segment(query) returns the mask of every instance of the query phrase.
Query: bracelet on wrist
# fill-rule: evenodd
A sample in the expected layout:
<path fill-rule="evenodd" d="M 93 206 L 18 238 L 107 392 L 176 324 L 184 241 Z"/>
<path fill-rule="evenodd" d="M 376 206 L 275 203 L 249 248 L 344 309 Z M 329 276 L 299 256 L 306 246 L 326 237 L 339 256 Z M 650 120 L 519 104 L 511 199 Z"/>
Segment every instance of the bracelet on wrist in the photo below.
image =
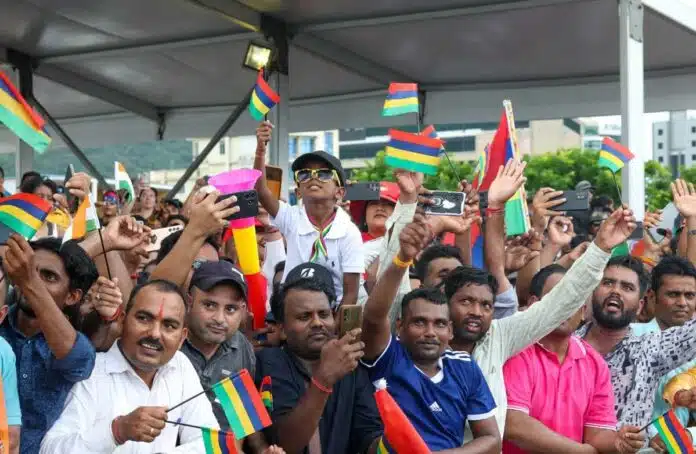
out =
<path fill-rule="evenodd" d="M 408 261 L 404 261 L 399 258 L 399 254 L 397 252 L 397 255 L 395 255 L 393 260 L 393 264 L 399 268 L 405 269 L 410 267 L 413 263 L 413 259 L 412 259 Z"/>
<path fill-rule="evenodd" d="M 505 208 L 504 207 L 500 208 L 493 208 L 489 207 L 487 208 L 486 209 L 486 216 L 493 216 L 497 215 L 504 214 L 505 210 Z"/>
<path fill-rule="evenodd" d="M 121 305 L 120 304 L 116 311 L 110 318 L 102 317 L 102 321 L 107 322 L 112 322 L 116 320 L 121 314 L 123 311 L 123 306 Z"/>
<path fill-rule="evenodd" d="M 332 394 L 333 391 L 332 388 L 327 387 L 322 384 L 314 377 L 311 378 L 311 383 L 320 391 L 326 394 Z"/>

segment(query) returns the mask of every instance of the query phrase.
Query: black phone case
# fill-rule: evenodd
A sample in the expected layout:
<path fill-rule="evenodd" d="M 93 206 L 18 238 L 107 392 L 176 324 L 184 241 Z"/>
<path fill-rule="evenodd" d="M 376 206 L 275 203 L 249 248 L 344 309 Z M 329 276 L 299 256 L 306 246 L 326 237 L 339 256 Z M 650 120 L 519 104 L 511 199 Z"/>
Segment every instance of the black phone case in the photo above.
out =
<path fill-rule="evenodd" d="M 562 196 L 559 198 L 565 198 L 567 201 L 562 204 L 552 208 L 555 211 L 570 212 L 587 211 L 590 207 L 590 196 L 588 191 L 564 191 Z"/>
<path fill-rule="evenodd" d="M 240 209 L 240 211 L 225 219 L 228 220 L 240 219 L 244 218 L 255 217 L 259 214 L 258 203 L 258 193 L 254 190 L 224 195 L 218 198 L 218 202 L 233 196 L 237 196 L 237 205 Z"/>
<path fill-rule="evenodd" d="M 461 192 L 434 191 L 427 196 L 433 203 L 425 206 L 424 208 L 426 213 L 436 215 L 461 216 L 464 212 L 465 194 Z"/>
<path fill-rule="evenodd" d="M 355 183 L 346 186 L 346 191 L 345 200 L 350 201 L 375 201 L 380 199 L 380 186 L 379 182 L 369 182 L 365 183 Z"/>

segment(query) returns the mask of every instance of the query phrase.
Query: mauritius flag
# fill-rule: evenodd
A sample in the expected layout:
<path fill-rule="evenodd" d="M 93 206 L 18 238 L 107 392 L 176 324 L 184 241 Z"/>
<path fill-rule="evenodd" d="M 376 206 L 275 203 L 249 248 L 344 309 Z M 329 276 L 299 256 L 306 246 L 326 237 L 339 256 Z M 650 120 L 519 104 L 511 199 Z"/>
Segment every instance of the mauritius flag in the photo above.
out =
<path fill-rule="evenodd" d="M 504 107 L 498 128 L 488 150 L 487 165 L 484 176 L 479 187 L 479 191 L 487 191 L 495 178 L 500 167 L 505 165 L 508 160 L 513 159 L 522 160 L 517 147 L 514 119 L 511 102 L 507 100 L 503 102 Z M 507 203 L 505 207 L 505 218 L 507 235 L 517 235 L 525 233 L 529 230 L 529 222 L 528 209 L 526 201 L 526 192 L 523 186 Z"/>

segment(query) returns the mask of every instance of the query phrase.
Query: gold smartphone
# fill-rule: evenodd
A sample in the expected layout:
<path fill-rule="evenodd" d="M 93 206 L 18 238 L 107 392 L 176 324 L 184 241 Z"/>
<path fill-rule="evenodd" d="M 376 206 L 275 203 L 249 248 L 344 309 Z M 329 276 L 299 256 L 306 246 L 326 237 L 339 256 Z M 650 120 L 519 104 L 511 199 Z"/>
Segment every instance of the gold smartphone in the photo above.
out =
<path fill-rule="evenodd" d="M 274 195 L 276 199 L 280 200 L 281 196 L 282 180 L 283 176 L 283 172 L 282 168 L 276 166 L 266 165 L 265 169 L 266 173 L 266 178 L 268 187 Z"/>
<path fill-rule="evenodd" d="M 339 339 L 346 335 L 350 331 L 357 328 L 362 328 L 363 316 L 363 307 L 358 305 L 344 305 L 339 310 L 338 316 L 339 332 Z"/>

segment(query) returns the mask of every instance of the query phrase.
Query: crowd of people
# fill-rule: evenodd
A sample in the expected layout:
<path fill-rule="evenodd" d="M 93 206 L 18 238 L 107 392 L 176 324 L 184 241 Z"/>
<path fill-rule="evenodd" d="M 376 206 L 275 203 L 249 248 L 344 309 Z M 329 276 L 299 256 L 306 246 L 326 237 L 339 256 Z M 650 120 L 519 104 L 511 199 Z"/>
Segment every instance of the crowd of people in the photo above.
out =
<path fill-rule="evenodd" d="M 291 165 L 299 203 L 294 206 L 276 198 L 265 178 L 267 149 L 274 127 L 265 121 L 258 128 L 254 167 L 263 173 L 256 186 L 260 206 L 255 225 L 259 258 L 268 289 L 267 312 L 261 324 L 249 308 L 250 289 L 240 269 L 233 236 L 227 235 L 228 217 L 240 211 L 235 197 L 221 198 L 219 192 L 200 179 L 185 201 L 160 198 L 151 187 L 137 188 L 135 201 L 110 189 L 99 195 L 101 230 L 76 240 L 60 240 L 70 221 L 69 199 L 90 197 L 90 176 L 78 172 L 61 187 L 33 172 L 24 175 L 18 190 L 50 200 L 58 210 L 31 240 L 13 233 L 1 248 L 0 370 L 11 443 L 0 451 L 14 454 L 137 453 L 206 453 L 201 427 L 230 430 L 223 404 L 210 387 L 246 369 L 259 387 L 270 383 L 272 425 L 234 443 L 239 453 L 377 454 L 388 440 L 374 397 L 376 382 L 382 382 L 431 452 L 455 454 L 668 452 L 652 422 L 673 407 L 683 427 L 691 427 L 696 406 L 696 387 L 675 385 L 673 379 L 696 365 L 696 190 L 681 179 L 672 184 L 673 202 L 680 214 L 673 227 L 659 239 L 649 232 L 661 222 L 661 211 L 645 213 L 643 247 L 630 249 L 637 222 L 631 210 L 593 192 L 590 182 L 578 184 L 593 199 L 588 213 L 560 213 L 564 188 L 542 188 L 530 200 L 530 232 L 513 238 L 506 235 L 505 205 L 525 183 L 525 163 L 511 160 L 499 169 L 482 206 L 480 194 L 464 180 L 465 206 L 462 216 L 428 215 L 429 193 L 421 174 L 395 169 L 395 183 L 382 183 L 379 200 L 344 203 L 348 180 L 338 159 L 320 150 L 299 156 Z M 353 305 L 361 308 L 361 323 L 339 336 L 338 313 Z M 483 234 L 485 267 L 473 267 L 471 230 L 476 224 Z M 153 229 L 182 226 L 151 249 Z"/>

